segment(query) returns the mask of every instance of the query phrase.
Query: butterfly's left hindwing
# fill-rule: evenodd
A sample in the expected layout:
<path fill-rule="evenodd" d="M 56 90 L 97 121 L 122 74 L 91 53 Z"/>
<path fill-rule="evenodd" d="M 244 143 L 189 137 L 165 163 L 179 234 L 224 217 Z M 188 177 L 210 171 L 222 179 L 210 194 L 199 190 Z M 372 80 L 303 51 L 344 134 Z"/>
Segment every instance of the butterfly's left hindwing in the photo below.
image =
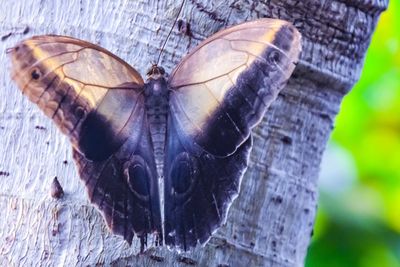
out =
<path fill-rule="evenodd" d="M 101 211 L 108 225 L 113 232 L 122 235 L 130 243 L 135 234 L 145 240 L 147 235 L 153 233 L 161 234 L 161 221 L 157 177 L 149 130 L 145 112 L 144 83 L 138 72 L 120 59 L 101 47 L 69 37 L 45 35 L 47 36 L 37 36 L 22 42 L 10 50 L 12 61 L 12 75 L 22 92 L 28 96 L 30 100 L 38 105 L 46 115 L 52 119 L 63 133 L 68 136 L 73 146 L 74 156 L 80 175 L 86 186 L 89 198 Z"/>
<path fill-rule="evenodd" d="M 247 164 L 247 160 L 251 144 L 251 130 L 262 118 L 267 108 L 287 82 L 297 62 L 300 50 L 300 34 L 292 25 L 285 21 L 269 19 L 262 19 L 255 21 L 241 24 L 222 31 L 207 39 L 182 60 L 170 77 L 170 117 L 168 127 L 165 178 L 165 240 L 167 244 L 185 249 L 199 242 L 203 244 L 224 221 L 229 207 L 239 191 L 240 181 Z"/>

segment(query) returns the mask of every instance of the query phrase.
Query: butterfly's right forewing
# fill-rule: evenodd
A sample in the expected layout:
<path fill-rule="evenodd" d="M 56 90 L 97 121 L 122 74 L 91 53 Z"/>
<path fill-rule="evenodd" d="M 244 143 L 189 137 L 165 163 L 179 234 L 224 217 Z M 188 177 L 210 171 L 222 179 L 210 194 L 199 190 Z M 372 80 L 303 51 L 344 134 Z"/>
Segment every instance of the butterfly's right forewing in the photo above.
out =
<path fill-rule="evenodd" d="M 260 121 L 269 105 L 275 98 L 292 73 L 300 53 L 300 33 L 289 23 L 285 21 L 272 19 L 262 19 L 241 24 L 219 32 L 206 40 L 187 56 L 182 61 L 171 75 L 170 85 L 173 89 L 170 98 L 172 114 L 180 129 L 198 145 L 208 152 L 216 156 L 226 156 L 232 154 L 248 137 L 252 128 Z"/>

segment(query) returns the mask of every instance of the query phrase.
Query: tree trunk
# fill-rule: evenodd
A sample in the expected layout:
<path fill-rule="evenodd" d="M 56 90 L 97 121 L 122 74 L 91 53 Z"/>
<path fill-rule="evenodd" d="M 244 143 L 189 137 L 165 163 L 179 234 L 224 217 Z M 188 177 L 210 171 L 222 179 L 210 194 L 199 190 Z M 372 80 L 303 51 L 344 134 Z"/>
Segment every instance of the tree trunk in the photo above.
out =
<path fill-rule="evenodd" d="M 248 170 L 243 180 L 240 194 L 230 209 L 227 222 L 204 248 L 200 247 L 191 252 L 179 254 L 160 247 L 150 249 L 138 256 L 139 241 L 130 246 L 119 237 L 109 233 L 99 212 L 89 203 L 72 161 L 70 143 L 38 109 L 25 98 L 11 81 L 9 70 L 9 61 L 4 53 L 0 53 L 0 61 L 4 70 L 1 75 L 0 108 L 0 266 L 75 265 L 91 265 L 172 266 L 186 265 L 207 266 L 302 266 L 312 233 L 317 203 L 317 180 L 320 161 L 342 99 L 358 79 L 361 71 L 365 53 L 380 13 L 387 7 L 387 0 L 363 0 L 303 1 L 187 0 L 180 17 L 190 24 L 191 34 L 182 33 L 175 28 L 162 56 L 161 64 L 169 73 L 186 53 L 211 34 L 230 25 L 262 17 L 275 17 L 291 21 L 303 34 L 303 49 L 301 60 L 287 86 L 270 108 L 262 122 L 254 131 L 254 145 Z M 162 43 L 165 39 L 179 10 L 180 1 L 99 1 L 91 0 L 51 1 L 20 1 L 2 2 L 0 13 L 0 52 L 29 36 L 50 33 L 74 36 L 101 45 L 127 61 L 143 75 L 156 59 Z M 61 200 L 55 200 L 50 197 L 50 185 L 56 175 L 67 193 Z"/>

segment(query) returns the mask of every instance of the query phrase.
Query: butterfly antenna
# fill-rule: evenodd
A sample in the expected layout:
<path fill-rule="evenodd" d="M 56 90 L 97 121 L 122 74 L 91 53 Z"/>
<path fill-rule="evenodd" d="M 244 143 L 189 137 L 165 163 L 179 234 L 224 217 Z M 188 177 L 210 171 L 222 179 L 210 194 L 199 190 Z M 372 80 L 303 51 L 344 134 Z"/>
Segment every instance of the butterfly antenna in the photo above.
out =
<path fill-rule="evenodd" d="M 179 15 L 180 15 L 184 5 L 185 1 L 186 0 L 183 0 L 179 10 L 178 14 L 175 19 L 173 24 L 168 34 L 166 39 L 165 40 L 161 49 L 157 60 L 156 64 L 157 66 L 159 62 L 163 51 L 164 51 L 165 46 L 177 22 Z"/>

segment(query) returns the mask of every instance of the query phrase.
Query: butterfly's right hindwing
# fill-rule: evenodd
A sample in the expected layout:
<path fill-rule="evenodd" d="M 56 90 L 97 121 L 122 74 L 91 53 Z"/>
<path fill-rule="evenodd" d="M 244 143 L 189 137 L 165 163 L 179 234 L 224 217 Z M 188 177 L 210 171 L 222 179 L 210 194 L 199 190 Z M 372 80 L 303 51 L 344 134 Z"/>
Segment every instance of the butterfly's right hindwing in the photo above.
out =
<path fill-rule="evenodd" d="M 190 139 L 178 132 L 176 123 L 170 115 L 168 126 L 167 152 L 165 163 L 165 187 L 164 221 L 165 241 L 168 246 L 186 250 L 199 244 L 204 244 L 211 236 L 214 231 L 224 222 L 229 207 L 238 194 L 242 175 L 246 168 L 252 141 L 250 137 L 240 146 L 234 154 L 223 158 L 216 157 L 194 145 L 190 145 Z"/>

